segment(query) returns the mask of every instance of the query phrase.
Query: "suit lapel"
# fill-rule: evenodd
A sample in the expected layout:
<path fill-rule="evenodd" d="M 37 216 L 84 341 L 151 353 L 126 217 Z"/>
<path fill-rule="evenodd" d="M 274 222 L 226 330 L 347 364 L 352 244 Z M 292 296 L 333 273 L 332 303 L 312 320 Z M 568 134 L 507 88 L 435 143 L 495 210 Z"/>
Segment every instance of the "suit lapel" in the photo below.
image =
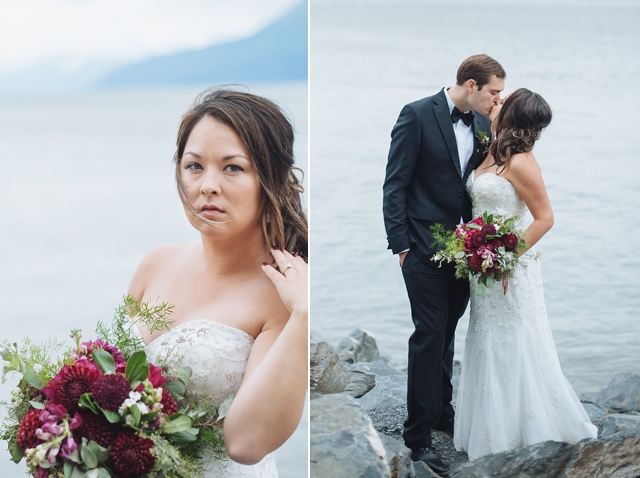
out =
<path fill-rule="evenodd" d="M 436 104 L 433 108 L 435 116 L 442 134 L 444 138 L 452 160 L 459 175 L 462 176 L 456 140 L 448 104 L 443 89 L 440 94 L 435 97 L 434 101 Z"/>
<path fill-rule="evenodd" d="M 478 133 L 482 128 L 482 122 L 481 117 L 474 112 L 474 121 L 472 125 L 472 130 L 474 138 L 474 148 L 463 178 L 463 180 L 466 184 L 466 180 L 471 172 L 479 165 L 479 161 L 483 156 L 483 146 L 479 142 L 478 137 Z"/>

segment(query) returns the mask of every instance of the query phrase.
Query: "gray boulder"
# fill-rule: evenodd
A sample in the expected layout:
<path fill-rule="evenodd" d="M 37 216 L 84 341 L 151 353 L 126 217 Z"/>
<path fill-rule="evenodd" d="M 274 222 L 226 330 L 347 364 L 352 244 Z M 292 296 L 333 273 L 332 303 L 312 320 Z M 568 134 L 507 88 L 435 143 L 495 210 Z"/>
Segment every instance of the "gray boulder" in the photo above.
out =
<path fill-rule="evenodd" d="M 366 362 L 346 363 L 345 366 L 351 370 L 355 370 L 376 375 L 378 377 L 384 376 L 399 375 L 405 375 L 391 366 L 386 361 L 380 360 L 372 362 Z"/>
<path fill-rule="evenodd" d="M 386 451 L 370 420 L 353 398 L 344 394 L 333 394 L 316 398 L 311 402 L 310 423 L 310 477 L 315 478 L 388 478 L 392 476 L 387 462 Z"/>
<path fill-rule="evenodd" d="M 403 375 L 391 375 L 393 376 L 379 377 L 376 380 L 376 386 L 368 393 L 358 400 L 359 404 L 371 419 L 376 430 L 383 433 L 394 437 L 398 439 L 402 439 L 403 424 L 407 414 L 406 398 L 407 384 L 407 377 Z"/>
<path fill-rule="evenodd" d="M 592 423 L 598 426 L 602 419 L 607 416 L 608 410 L 596 404 L 589 402 L 583 402 L 582 404 L 588 416 Z"/>
<path fill-rule="evenodd" d="M 380 439 L 386 451 L 387 463 L 390 469 L 391 475 L 394 478 L 412 478 L 416 476 L 413 464 L 410 458 L 411 451 L 404 444 L 402 440 L 399 440 L 384 434 L 379 434 Z"/>
<path fill-rule="evenodd" d="M 346 393 L 354 397 L 361 397 L 375 386 L 375 375 L 348 369 L 343 365 L 338 356 L 326 342 L 310 343 L 310 394 L 312 399 L 325 394 Z"/>
<path fill-rule="evenodd" d="M 597 404 L 605 408 L 616 411 L 640 411 L 640 376 L 627 373 L 621 373 L 615 377 L 596 399 Z"/>
<path fill-rule="evenodd" d="M 601 438 L 612 436 L 627 430 L 632 431 L 639 435 L 640 435 L 640 416 L 617 414 L 612 414 L 607 416 L 600 421 L 598 437 Z"/>
<path fill-rule="evenodd" d="M 377 361 L 381 359 L 375 338 L 369 332 L 359 329 L 355 329 L 349 336 L 342 340 L 337 349 L 338 354 L 343 361 L 347 363 L 364 362 L 370 362 Z"/>

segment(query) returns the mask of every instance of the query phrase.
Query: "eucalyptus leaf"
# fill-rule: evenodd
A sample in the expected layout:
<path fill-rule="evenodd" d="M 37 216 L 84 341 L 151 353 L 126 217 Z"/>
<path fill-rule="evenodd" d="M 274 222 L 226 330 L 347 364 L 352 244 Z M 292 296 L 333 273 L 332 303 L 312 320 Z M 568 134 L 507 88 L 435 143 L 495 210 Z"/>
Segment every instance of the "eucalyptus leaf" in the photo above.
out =
<path fill-rule="evenodd" d="M 71 478 L 83 478 L 84 474 L 80 466 L 76 466 L 74 469 L 73 473 L 71 476 Z"/>
<path fill-rule="evenodd" d="M 186 415 L 177 413 L 170 416 L 170 421 L 166 422 L 162 428 L 163 432 L 170 434 L 181 432 L 191 428 L 192 420 Z"/>
<path fill-rule="evenodd" d="M 140 350 L 133 353 L 129 358 L 126 368 L 125 373 L 125 377 L 127 381 L 132 382 L 131 376 L 134 371 L 137 367 L 141 365 L 146 364 L 146 352 Z"/>
<path fill-rule="evenodd" d="M 2 383 L 5 383 L 6 381 L 6 375 L 13 370 L 13 368 L 9 366 L 4 366 L 2 372 Z"/>
<path fill-rule="evenodd" d="M 180 445 L 190 443 L 196 440 L 197 434 L 199 430 L 195 428 L 189 428 L 188 430 L 182 431 L 172 434 L 172 438 L 175 443 Z M 197 432 L 192 434 L 191 430 L 195 430 Z"/>
<path fill-rule="evenodd" d="M 8 361 L 8 363 L 11 359 L 12 353 L 8 348 L 4 346 L 0 346 L 0 356 L 4 361 Z"/>
<path fill-rule="evenodd" d="M 188 367 L 178 367 L 175 371 L 175 373 L 176 377 L 186 385 L 191 377 L 192 375 L 192 371 L 191 367 L 186 366 Z"/>
<path fill-rule="evenodd" d="M 63 467 L 64 474 L 65 478 L 71 478 L 75 469 L 76 465 L 72 462 L 68 461 L 65 461 Z"/>
<path fill-rule="evenodd" d="M 485 295 L 486 291 L 486 287 L 482 284 L 479 282 L 476 286 L 475 293 L 476 291 L 476 294 L 482 297 Z"/>
<path fill-rule="evenodd" d="M 107 410 L 102 410 L 102 412 L 107 419 L 110 423 L 118 423 L 121 421 L 121 417 L 119 413 Z"/>
<path fill-rule="evenodd" d="M 226 416 L 233 400 L 235 396 L 235 393 L 231 393 L 225 397 L 221 403 L 218 409 L 218 416 L 217 420 L 219 421 L 223 420 Z"/>
<path fill-rule="evenodd" d="M 91 449 L 91 450 L 95 455 L 99 463 L 105 462 L 109 458 L 109 453 L 106 448 L 104 448 L 94 441 L 89 441 L 86 446 Z"/>
<path fill-rule="evenodd" d="M 89 468 L 96 468 L 98 464 L 98 461 L 96 456 L 88 445 L 82 445 L 80 453 L 83 463 Z"/>
<path fill-rule="evenodd" d="M 24 377 L 28 384 L 39 390 L 40 390 L 46 385 L 42 379 L 33 368 L 29 366 L 25 366 Z"/>
<path fill-rule="evenodd" d="M 141 413 L 139 407 L 136 405 L 134 405 L 129 408 L 129 412 L 130 412 L 134 419 L 134 424 L 139 427 L 141 417 Z"/>
<path fill-rule="evenodd" d="M 11 454 L 11 460 L 15 462 L 15 463 L 19 463 L 22 459 L 24 455 L 22 451 L 18 445 L 16 441 L 14 441 L 10 443 L 10 445 L 9 450 Z"/>
<path fill-rule="evenodd" d="M 495 281 L 493 279 L 489 279 L 484 282 L 486 282 L 485 286 L 486 285 L 488 289 L 493 289 L 494 287 Z"/>
<path fill-rule="evenodd" d="M 141 382 L 145 380 L 149 375 L 150 369 L 148 363 L 143 363 L 145 364 L 140 364 L 135 367 L 131 372 L 131 373 L 127 379 L 133 384 L 133 382 Z M 127 373 L 129 372 L 129 368 L 127 365 Z"/>
<path fill-rule="evenodd" d="M 184 384 L 179 381 L 174 381 L 163 384 L 163 388 L 168 390 L 176 401 L 182 400 L 183 397 L 186 390 Z"/>
<path fill-rule="evenodd" d="M 94 361 L 102 371 L 105 374 L 115 374 L 116 370 L 114 359 L 110 353 L 104 350 L 97 349 L 92 352 L 92 356 Z"/>
<path fill-rule="evenodd" d="M 29 404 L 34 408 L 39 410 L 43 410 L 44 409 L 46 405 L 44 403 L 35 401 L 29 401 Z"/>
<path fill-rule="evenodd" d="M 459 251 L 459 252 L 455 254 L 454 258 L 457 259 L 461 259 L 465 257 L 465 252 L 463 251 Z"/>

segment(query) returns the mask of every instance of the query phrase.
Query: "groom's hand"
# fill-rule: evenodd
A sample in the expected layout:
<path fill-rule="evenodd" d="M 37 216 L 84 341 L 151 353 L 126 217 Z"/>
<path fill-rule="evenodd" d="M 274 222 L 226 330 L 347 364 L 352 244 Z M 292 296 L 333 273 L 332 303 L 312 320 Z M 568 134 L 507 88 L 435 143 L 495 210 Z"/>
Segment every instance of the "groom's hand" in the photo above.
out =
<path fill-rule="evenodd" d="M 408 252 L 409 251 L 406 251 L 399 253 L 399 262 L 401 267 L 403 267 L 404 260 Z"/>

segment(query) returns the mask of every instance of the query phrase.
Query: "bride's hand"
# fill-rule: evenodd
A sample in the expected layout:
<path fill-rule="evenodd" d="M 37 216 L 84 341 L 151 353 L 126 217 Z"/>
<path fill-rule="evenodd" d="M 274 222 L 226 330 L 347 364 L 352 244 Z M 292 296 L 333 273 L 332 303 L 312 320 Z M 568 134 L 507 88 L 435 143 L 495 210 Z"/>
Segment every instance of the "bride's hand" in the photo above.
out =
<path fill-rule="evenodd" d="M 300 257 L 291 255 L 289 252 L 272 249 L 272 254 L 280 271 L 266 263 L 261 264 L 264 272 L 274 284 L 278 292 L 283 303 L 292 314 L 295 312 L 301 314 L 306 317 L 308 310 L 308 264 Z"/>

